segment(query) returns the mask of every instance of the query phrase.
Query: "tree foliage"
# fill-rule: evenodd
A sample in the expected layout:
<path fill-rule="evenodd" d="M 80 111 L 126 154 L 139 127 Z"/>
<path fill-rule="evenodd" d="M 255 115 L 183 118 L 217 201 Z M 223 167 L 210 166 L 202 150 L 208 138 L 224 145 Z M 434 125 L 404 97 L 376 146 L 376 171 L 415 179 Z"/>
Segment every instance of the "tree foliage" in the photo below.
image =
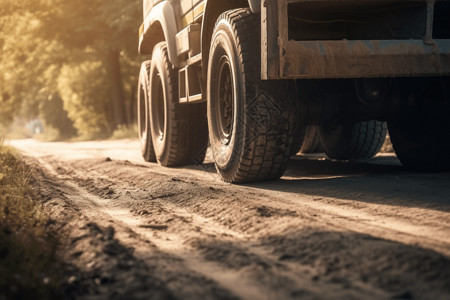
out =
<path fill-rule="evenodd" d="M 109 131 L 108 112 L 108 92 L 111 88 L 105 85 L 103 78 L 106 76 L 106 71 L 101 62 L 96 62 L 87 61 L 74 65 L 65 65 L 62 70 L 58 82 L 59 89 L 64 100 L 64 107 L 67 112 L 70 119 L 73 120 L 75 126 L 83 137 L 92 138 L 99 137 L 104 133 Z M 91 100 L 96 98 L 96 102 Z"/>
<path fill-rule="evenodd" d="M 137 33 L 142 17 L 140 0 L 1 0 L 0 4 L 0 123 L 7 126 L 15 116 L 30 120 L 37 117 L 43 118 L 46 124 L 58 128 L 62 131 L 71 130 L 66 122 L 71 121 L 79 134 L 85 137 L 93 137 L 108 134 L 119 125 L 131 122 L 130 108 L 139 66 L 137 55 Z M 55 114 L 63 117 L 54 119 Z M 55 105 L 48 105 L 53 101 Z"/>

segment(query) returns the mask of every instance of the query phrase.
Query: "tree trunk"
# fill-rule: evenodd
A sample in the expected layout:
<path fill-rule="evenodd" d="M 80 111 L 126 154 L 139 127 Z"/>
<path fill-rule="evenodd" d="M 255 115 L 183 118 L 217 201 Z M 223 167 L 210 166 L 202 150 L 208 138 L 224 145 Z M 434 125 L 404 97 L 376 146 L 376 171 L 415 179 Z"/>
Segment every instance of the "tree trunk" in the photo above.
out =
<path fill-rule="evenodd" d="M 111 84 L 112 110 L 113 115 L 112 126 L 112 130 L 116 129 L 120 125 L 128 124 L 127 123 L 125 104 L 125 100 L 123 88 L 122 77 L 120 63 L 120 51 L 110 51 L 107 58 L 108 70 Z"/>

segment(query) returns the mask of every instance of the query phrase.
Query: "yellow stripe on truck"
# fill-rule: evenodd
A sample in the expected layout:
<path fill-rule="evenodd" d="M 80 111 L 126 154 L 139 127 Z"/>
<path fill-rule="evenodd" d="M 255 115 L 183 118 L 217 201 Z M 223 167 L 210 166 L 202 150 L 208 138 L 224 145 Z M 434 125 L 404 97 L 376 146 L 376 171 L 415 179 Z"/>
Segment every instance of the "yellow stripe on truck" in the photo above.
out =
<path fill-rule="evenodd" d="M 200 4 L 199 4 L 193 9 L 187 13 L 182 17 L 182 24 L 183 28 L 184 28 L 193 23 L 197 18 L 203 14 L 205 5 L 203 0 Z"/>
<path fill-rule="evenodd" d="M 205 5 L 203 0 L 201 3 L 194 8 L 194 20 L 198 18 L 202 13 L 203 15 L 204 9 L 204 7 Z"/>

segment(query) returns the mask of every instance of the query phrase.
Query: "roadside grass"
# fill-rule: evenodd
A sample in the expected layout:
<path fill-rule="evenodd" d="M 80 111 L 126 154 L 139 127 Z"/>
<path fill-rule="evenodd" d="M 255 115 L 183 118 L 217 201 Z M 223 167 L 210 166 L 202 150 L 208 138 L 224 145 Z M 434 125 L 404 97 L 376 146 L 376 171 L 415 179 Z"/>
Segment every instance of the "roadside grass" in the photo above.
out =
<path fill-rule="evenodd" d="M 30 175 L 29 169 L 20 159 L 14 150 L 4 145 L 4 138 L 0 136 L 0 300 L 7 299 L 49 299 L 62 298 L 60 276 L 56 257 L 57 241 L 46 229 L 49 219 L 45 213 L 42 204 L 37 201 L 36 195 L 29 183 Z"/>

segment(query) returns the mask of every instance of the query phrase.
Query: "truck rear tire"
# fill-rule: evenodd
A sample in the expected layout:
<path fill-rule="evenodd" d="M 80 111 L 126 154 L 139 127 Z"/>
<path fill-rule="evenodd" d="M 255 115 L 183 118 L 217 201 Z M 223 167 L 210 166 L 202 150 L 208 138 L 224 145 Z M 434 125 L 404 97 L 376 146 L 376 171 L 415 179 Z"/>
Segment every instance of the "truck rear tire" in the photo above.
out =
<path fill-rule="evenodd" d="M 286 167 L 290 155 L 295 127 L 296 110 L 295 95 L 295 87 L 291 81 L 264 81 L 260 79 L 261 69 L 260 46 L 260 16 L 252 14 L 248 9 L 236 9 L 224 13 L 219 17 L 212 38 L 207 75 L 208 123 L 211 148 L 217 170 L 224 181 L 234 183 L 275 179 L 282 175 Z"/>
<path fill-rule="evenodd" d="M 151 134 L 149 110 L 149 96 L 148 91 L 149 63 L 147 62 L 142 64 L 141 69 L 139 76 L 137 99 L 137 106 L 138 128 L 139 137 L 141 153 L 145 161 L 150 162 L 155 162 L 156 160 Z"/>
<path fill-rule="evenodd" d="M 155 46 L 152 56 L 152 61 L 150 69 L 150 122 L 151 132 L 156 158 L 159 164 L 163 166 L 178 166 L 193 163 L 199 163 L 203 162 L 207 147 L 207 134 L 206 130 L 207 126 L 204 104 L 179 104 L 177 80 L 178 82 L 177 70 L 173 69 L 168 57 L 167 47 L 165 42 L 161 42 Z"/>
<path fill-rule="evenodd" d="M 291 154 L 295 155 L 299 153 L 306 154 L 323 152 L 323 150 L 318 133 L 317 125 L 312 125 L 304 126 L 298 126 L 297 131 L 295 136 Z"/>
<path fill-rule="evenodd" d="M 317 126 L 313 125 L 311 125 L 306 127 L 305 132 L 303 143 L 300 149 L 300 152 L 305 154 L 310 153 L 315 153 L 322 152 L 323 150 L 318 133 L 318 131 Z"/>
<path fill-rule="evenodd" d="M 381 148 L 385 140 L 387 132 L 387 123 L 374 120 L 369 121 L 364 121 L 348 125 L 337 125 L 333 126 L 329 124 L 319 126 L 319 135 L 324 151 L 330 159 L 349 160 L 370 158 L 377 154 Z"/>
<path fill-rule="evenodd" d="M 396 154 L 399 159 L 406 168 L 416 171 L 446 171 L 450 170 L 450 95 L 448 87 L 450 80 L 434 78 L 426 80 L 416 83 L 409 83 L 407 88 L 402 91 L 403 97 L 409 100 L 409 103 L 415 103 L 415 106 L 404 109 L 401 115 L 397 118 L 388 122 L 390 137 Z"/>

